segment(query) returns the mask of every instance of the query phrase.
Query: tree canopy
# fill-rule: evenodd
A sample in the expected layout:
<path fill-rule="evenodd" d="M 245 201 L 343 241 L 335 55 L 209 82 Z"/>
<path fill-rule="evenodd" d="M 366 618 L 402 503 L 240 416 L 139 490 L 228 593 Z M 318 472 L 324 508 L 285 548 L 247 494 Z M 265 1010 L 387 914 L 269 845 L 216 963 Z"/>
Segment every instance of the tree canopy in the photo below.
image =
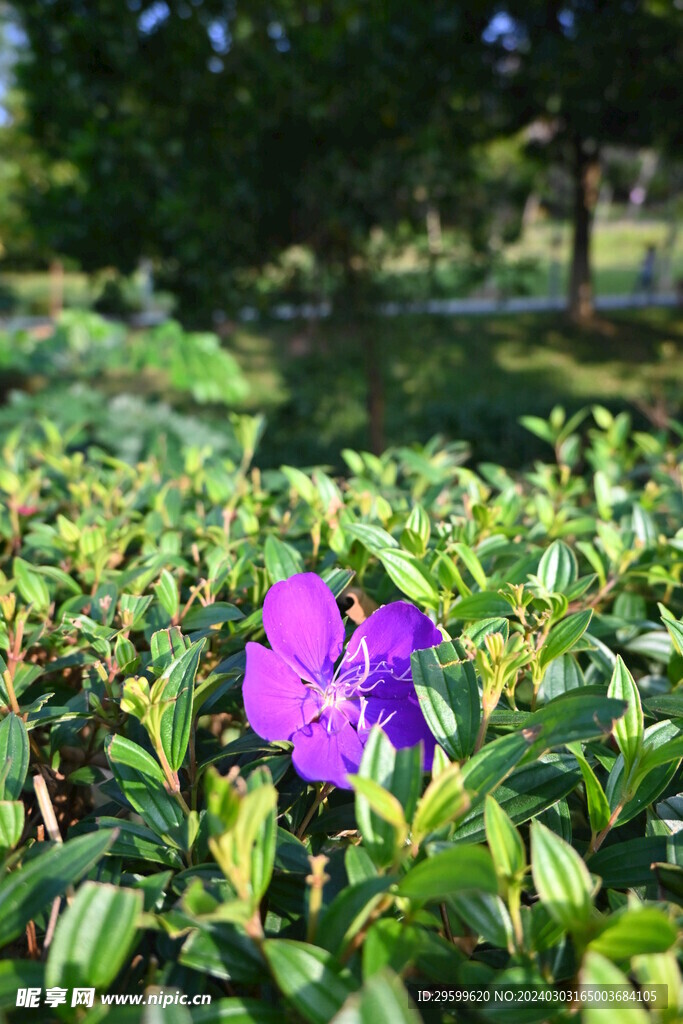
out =
<path fill-rule="evenodd" d="M 544 151 L 573 169 L 576 182 L 574 291 L 588 287 L 591 171 L 605 142 L 678 144 L 676 68 L 681 46 L 680 10 L 667 0 L 486 2 L 458 6 L 444 0 L 428 4 L 334 0 L 299 4 L 288 0 L 107 0 L 24 0 L 13 8 L 27 39 L 17 66 L 18 83 L 26 100 L 25 132 L 58 172 L 26 197 L 32 222 L 44 246 L 73 257 L 87 270 L 110 264 L 129 271 L 142 255 L 153 257 L 187 304 L 202 303 L 240 267 L 262 263 L 291 243 L 304 242 L 325 261 L 347 267 L 373 228 L 422 219 L 426 200 L 437 202 L 443 216 L 467 230 L 475 243 L 486 233 L 494 192 L 505 186 L 482 162 L 482 144 L 526 130 L 548 143 Z"/>

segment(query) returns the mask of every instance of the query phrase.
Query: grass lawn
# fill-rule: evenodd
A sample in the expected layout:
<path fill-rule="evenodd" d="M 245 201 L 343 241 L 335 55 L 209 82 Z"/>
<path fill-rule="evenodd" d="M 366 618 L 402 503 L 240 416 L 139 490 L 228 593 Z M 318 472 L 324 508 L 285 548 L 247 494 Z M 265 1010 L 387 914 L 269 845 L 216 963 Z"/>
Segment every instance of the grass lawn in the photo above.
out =
<path fill-rule="evenodd" d="M 407 246 L 398 257 L 387 258 L 382 270 L 374 272 L 374 281 L 385 300 L 419 300 L 433 296 L 458 297 L 480 292 L 545 296 L 565 293 L 569 274 L 571 247 L 571 225 L 539 220 L 527 228 L 519 241 L 505 249 L 501 265 L 486 286 L 472 271 L 473 258 L 467 249 L 455 250 L 458 254 L 440 259 L 434 271 L 430 271 L 424 254 L 420 255 L 415 247 Z M 647 245 L 657 246 L 660 283 L 668 287 L 683 277 L 683 232 L 677 234 L 669 254 L 669 282 L 661 281 L 666 244 L 670 234 L 670 224 L 664 219 L 630 219 L 623 217 L 613 220 L 597 220 L 593 237 L 593 258 L 595 289 L 597 295 L 628 294 L 632 291 Z M 50 308 L 51 282 L 46 272 L 0 273 L 0 314 L 11 312 L 17 315 L 46 315 Z M 64 274 L 64 302 L 66 306 L 91 307 L 100 293 L 104 280 L 73 271 Z M 272 305 L 278 302 L 278 281 L 266 270 L 258 280 L 257 291 L 272 295 Z M 129 297 L 139 296 L 140 282 L 130 278 L 124 288 Z M 170 308 L 172 301 L 167 294 L 157 297 L 163 309 Z M 231 307 L 220 295 L 216 295 L 216 308 Z M 554 259 L 557 265 L 552 274 L 555 279 L 551 288 L 551 263 Z M 244 302 L 249 305 L 254 297 L 245 295 Z M 553 239 L 559 242 L 553 249 Z"/>
<path fill-rule="evenodd" d="M 683 316 L 679 310 L 626 311 L 603 319 L 591 330 L 580 330 L 555 314 L 459 318 L 417 316 L 322 321 L 312 325 L 277 323 L 238 329 L 228 342 L 253 385 L 249 406 L 267 413 L 269 423 L 263 454 L 271 465 L 284 460 L 307 464 L 322 460 L 334 463 L 341 446 L 369 446 L 368 375 L 372 359 L 381 370 L 385 439 L 388 444 L 424 441 L 437 432 L 473 443 L 475 457 L 517 464 L 543 452 L 543 447 L 516 423 L 519 416 L 528 413 L 544 415 L 558 402 L 570 409 L 597 402 L 614 409 L 631 408 L 637 420 L 644 419 L 643 407 L 665 404 L 670 414 L 681 415 L 683 396 Z"/>

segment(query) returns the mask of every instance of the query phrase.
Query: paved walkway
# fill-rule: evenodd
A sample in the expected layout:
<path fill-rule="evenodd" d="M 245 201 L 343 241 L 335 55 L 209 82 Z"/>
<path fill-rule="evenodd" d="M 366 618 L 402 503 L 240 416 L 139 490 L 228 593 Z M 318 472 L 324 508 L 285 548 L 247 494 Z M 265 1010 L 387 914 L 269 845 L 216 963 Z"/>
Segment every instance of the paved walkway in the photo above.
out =
<path fill-rule="evenodd" d="M 435 299 L 412 302 L 385 302 L 377 306 L 377 313 L 384 316 L 398 316 L 408 314 L 424 314 L 438 316 L 517 314 L 532 312 L 564 312 L 567 306 L 566 296 L 556 298 L 542 297 L 514 297 L 502 300 L 471 298 Z M 595 298 L 596 309 L 605 311 L 654 307 L 676 307 L 681 301 L 674 292 L 652 296 L 636 295 L 608 295 Z M 333 311 L 330 303 L 296 305 L 290 304 L 279 304 L 273 307 L 271 314 L 274 318 L 284 320 L 326 318 Z M 258 311 L 246 308 L 240 312 L 240 319 L 247 321 L 259 319 Z"/>
<path fill-rule="evenodd" d="M 377 305 L 377 314 L 389 317 L 411 314 L 442 316 L 460 316 L 533 313 L 538 312 L 563 312 L 566 308 L 566 297 L 515 297 L 502 300 L 469 298 L 435 299 L 413 302 L 386 302 Z M 639 295 L 608 295 L 595 298 L 596 310 L 605 311 L 659 307 L 675 307 L 682 302 L 675 292 L 651 296 Z M 333 311 L 332 303 L 325 302 L 318 304 L 276 304 L 270 311 L 270 316 L 277 320 L 318 319 L 329 317 Z M 52 322 L 49 317 L 13 317 L 0 319 L 0 330 L 14 331 L 23 330 L 34 330 L 49 326 Z M 165 315 L 150 316 L 131 321 L 132 326 L 145 327 L 165 321 Z M 239 313 L 239 319 L 246 323 L 261 319 L 259 311 L 245 306 Z"/>

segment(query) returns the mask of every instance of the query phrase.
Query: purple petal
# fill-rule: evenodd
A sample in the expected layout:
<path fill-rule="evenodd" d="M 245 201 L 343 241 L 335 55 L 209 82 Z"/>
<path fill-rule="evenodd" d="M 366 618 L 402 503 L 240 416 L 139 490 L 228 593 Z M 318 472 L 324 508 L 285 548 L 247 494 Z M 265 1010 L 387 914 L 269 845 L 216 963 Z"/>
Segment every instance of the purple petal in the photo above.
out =
<path fill-rule="evenodd" d="M 250 642 L 246 646 L 247 663 L 243 689 L 243 695 L 246 714 L 250 725 L 259 736 L 268 741 L 282 741 L 291 739 L 294 733 L 308 723 L 317 715 L 322 704 L 322 697 L 317 691 L 303 684 L 297 674 L 274 652 L 257 643 Z"/>
<path fill-rule="evenodd" d="M 356 676 L 360 678 L 364 671 L 364 645 L 369 657 L 369 673 L 362 685 L 362 691 L 375 697 L 395 697 L 406 696 L 414 691 L 411 672 L 410 659 L 411 652 L 439 645 L 443 640 L 441 633 L 426 615 L 409 603 L 401 601 L 382 606 L 355 630 L 348 644 L 340 669 L 340 678 L 347 677 L 350 686 Z"/>
<path fill-rule="evenodd" d="M 263 618 L 266 634 L 273 649 L 300 677 L 324 687 L 332 679 L 335 663 L 341 652 L 344 636 L 344 629 L 339 610 L 331 591 L 319 577 L 311 572 L 295 575 L 274 585 L 266 595 L 263 611 Z"/>
<path fill-rule="evenodd" d="M 346 721 L 338 729 L 328 728 L 332 722 L 324 715 L 322 720 L 308 725 L 293 736 L 294 748 L 292 759 L 295 769 L 302 778 L 311 782 L 329 782 L 340 788 L 351 789 L 347 775 L 357 773 L 363 752 L 363 746 L 354 728 Z"/>
<path fill-rule="evenodd" d="M 414 746 L 422 740 L 423 746 L 423 769 L 431 770 L 435 745 L 435 740 L 429 728 L 414 694 L 402 699 L 376 699 L 374 694 L 368 697 L 363 716 L 364 729 L 359 730 L 361 738 L 365 738 L 367 732 L 374 724 L 379 724 L 396 749 Z"/>

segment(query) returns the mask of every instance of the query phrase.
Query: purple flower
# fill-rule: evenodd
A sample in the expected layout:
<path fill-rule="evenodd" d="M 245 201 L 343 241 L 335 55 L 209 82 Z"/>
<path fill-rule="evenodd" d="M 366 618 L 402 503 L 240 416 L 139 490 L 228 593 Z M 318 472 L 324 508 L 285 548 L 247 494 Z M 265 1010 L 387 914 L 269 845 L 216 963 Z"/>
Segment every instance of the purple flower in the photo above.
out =
<path fill-rule="evenodd" d="M 304 572 L 274 585 L 266 595 L 263 612 L 264 629 L 273 650 L 256 643 L 247 643 L 247 661 L 243 692 L 246 713 L 253 730 L 266 741 L 292 741 L 294 767 L 304 780 L 329 782 L 348 789 L 347 775 L 357 772 L 370 727 L 379 724 L 397 749 L 424 742 L 425 766 L 430 767 L 435 744 L 420 708 L 411 675 L 410 653 L 440 644 L 443 637 L 427 616 L 402 600 L 380 608 L 355 630 L 338 665 L 344 642 L 344 625 L 332 592 L 317 575 Z"/>

